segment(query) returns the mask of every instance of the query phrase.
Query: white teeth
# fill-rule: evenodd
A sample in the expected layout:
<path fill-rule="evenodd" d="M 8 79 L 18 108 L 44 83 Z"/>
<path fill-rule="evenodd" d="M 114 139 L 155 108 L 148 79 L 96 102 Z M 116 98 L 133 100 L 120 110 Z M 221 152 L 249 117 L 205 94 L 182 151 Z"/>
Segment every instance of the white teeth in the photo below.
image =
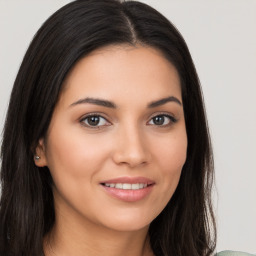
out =
<path fill-rule="evenodd" d="M 131 185 L 132 189 L 135 189 L 133 190 L 138 189 L 139 189 L 139 184 L 133 184 Z"/>
<path fill-rule="evenodd" d="M 122 188 L 125 189 L 132 189 L 132 185 L 134 184 L 125 184 L 127 183 L 123 184 Z"/>
<path fill-rule="evenodd" d="M 123 187 L 124 186 L 120 183 L 117 183 L 115 186 L 115 188 L 122 189 Z"/>
<path fill-rule="evenodd" d="M 130 190 L 136 190 L 144 188 L 146 188 L 148 185 L 144 183 L 131 184 L 127 183 L 105 183 L 104 185 L 107 187 L 115 188 L 119 189 Z"/>

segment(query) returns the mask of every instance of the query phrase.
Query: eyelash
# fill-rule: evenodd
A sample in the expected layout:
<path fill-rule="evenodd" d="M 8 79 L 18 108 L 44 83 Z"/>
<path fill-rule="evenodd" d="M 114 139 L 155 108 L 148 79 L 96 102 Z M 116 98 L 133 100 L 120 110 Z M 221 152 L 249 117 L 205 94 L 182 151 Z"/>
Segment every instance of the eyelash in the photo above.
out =
<path fill-rule="evenodd" d="M 103 114 L 97 113 L 91 113 L 83 117 L 80 121 L 81 124 L 86 127 L 92 129 L 99 129 L 103 126 L 109 126 L 110 124 L 110 123 L 106 118 L 101 115 Z M 95 126 L 88 124 L 86 124 L 86 119 L 88 123 L 88 119 L 91 117 L 96 117 L 100 119 L 104 119 L 106 123 L 107 122 L 108 124 L 107 125 Z"/>
<path fill-rule="evenodd" d="M 164 128 L 164 127 L 168 127 L 172 125 L 177 122 L 177 119 L 171 115 L 164 113 L 158 113 L 157 115 L 153 116 L 150 120 L 151 122 L 154 118 L 159 117 L 164 117 L 169 119 L 169 120 L 168 124 L 161 125 L 151 124 L 153 125 Z"/>
<path fill-rule="evenodd" d="M 110 126 L 111 124 L 106 118 L 101 115 L 103 114 L 97 113 L 91 113 L 87 115 L 80 120 L 80 123 L 84 126 L 91 129 L 100 129 L 104 126 Z M 152 117 L 151 118 L 149 122 L 150 122 L 155 118 L 160 117 L 164 117 L 169 119 L 168 123 L 163 125 L 162 124 L 158 125 L 154 124 L 150 124 L 150 125 L 154 125 L 160 128 L 162 127 L 162 128 L 170 126 L 178 121 L 177 120 L 177 119 L 171 115 L 164 113 L 160 113 Z M 107 124 L 100 125 L 96 124 L 95 126 L 88 123 L 88 118 L 91 118 L 89 117 L 99 118 L 100 120 L 104 119 Z M 164 123 L 166 121 L 165 119 Z"/>

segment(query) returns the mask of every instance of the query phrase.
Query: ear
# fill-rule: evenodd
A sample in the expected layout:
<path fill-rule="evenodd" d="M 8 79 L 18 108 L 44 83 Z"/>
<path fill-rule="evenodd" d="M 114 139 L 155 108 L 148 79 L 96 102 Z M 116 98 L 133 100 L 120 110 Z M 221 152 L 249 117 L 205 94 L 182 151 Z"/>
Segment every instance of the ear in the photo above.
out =
<path fill-rule="evenodd" d="M 41 139 L 40 139 L 37 146 L 35 150 L 34 161 L 35 165 L 39 167 L 43 167 L 47 166 L 47 160 L 46 156 L 45 143 L 43 138 Z"/>

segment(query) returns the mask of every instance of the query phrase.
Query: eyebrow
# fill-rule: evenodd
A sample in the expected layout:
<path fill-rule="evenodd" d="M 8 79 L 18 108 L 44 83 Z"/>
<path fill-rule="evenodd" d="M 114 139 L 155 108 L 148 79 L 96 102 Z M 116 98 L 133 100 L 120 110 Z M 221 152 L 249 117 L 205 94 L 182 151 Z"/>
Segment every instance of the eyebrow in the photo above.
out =
<path fill-rule="evenodd" d="M 160 106 L 165 104 L 169 102 L 174 102 L 180 105 L 181 107 L 182 105 L 181 101 L 177 98 L 173 96 L 169 96 L 171 97 L 167 97 L 156 101 L 154 101 L 148 104 L 148 108 L 152 108 Z"/>
<path fill-rule="evenodd" d="M 73 106 L 81 104 L 85 104 L 87 103 L 101 106 L 115 109 L 117 108 L 116 104 L 110 101 L 102 99 L 88 97 L 86 98 L 80 99 L 77 101 L 71 104 L 70 106 Z M 152 108 L 160 106 L 165 104 L 169 102 L 174 102 L 182 106 L 182 105 L 181 101 L 177 98 L 173 96 L 169 96 L 171 97 L 168 97 L 155 101 L 152 102 L 147 105 L 148 108 Z"/>
<path fill-rule="evenodd" d="M 106 107 L 111 108 L 117 108 L 115 104 L 112 102 L 107 100 L 95 98 L 86 97 L 88 98 L 81 99 L 71 104 L 70 106 L 74 106 L 76 105 L 88 103 L 92 104 Z"/>

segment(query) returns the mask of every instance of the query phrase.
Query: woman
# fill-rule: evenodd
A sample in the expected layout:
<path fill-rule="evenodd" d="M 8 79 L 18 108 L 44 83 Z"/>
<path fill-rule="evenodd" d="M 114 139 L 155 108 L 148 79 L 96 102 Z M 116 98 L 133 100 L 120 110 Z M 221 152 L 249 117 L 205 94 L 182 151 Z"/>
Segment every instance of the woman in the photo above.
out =
<path fill-rule="evenodd" d="M 173 25 L 154 9 L 139 2 L 121 2 L 113 0 L 84 0 L 71 3 L 62 8 L 49 18 L 36 34 L 25 56 L 14 84 L 4 130 L 1 153 L 2 161 L 1 175 L 2 191 L 0 214 L 0 251 L 1 255 L 125 255 L 141 256 L 158 255 L 213 255 L 215 247 L 215 226 L 210 197 L 213 173 L 213 161 L 210 141 L 198 77 L 185 42 Z"/>

